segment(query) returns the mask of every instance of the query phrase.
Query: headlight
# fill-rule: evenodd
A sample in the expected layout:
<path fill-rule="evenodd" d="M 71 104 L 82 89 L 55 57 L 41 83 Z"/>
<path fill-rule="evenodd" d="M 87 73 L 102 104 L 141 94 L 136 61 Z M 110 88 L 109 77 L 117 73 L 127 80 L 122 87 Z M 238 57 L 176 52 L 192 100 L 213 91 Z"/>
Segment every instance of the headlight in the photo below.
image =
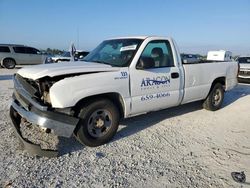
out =
<path fill-rule="evenodd" d="M 44 103 L 51 104 L 51 101 L 49 92 L 45 91 L 44 93 L 43 91 L 43 96 L 42 96 Z"/>

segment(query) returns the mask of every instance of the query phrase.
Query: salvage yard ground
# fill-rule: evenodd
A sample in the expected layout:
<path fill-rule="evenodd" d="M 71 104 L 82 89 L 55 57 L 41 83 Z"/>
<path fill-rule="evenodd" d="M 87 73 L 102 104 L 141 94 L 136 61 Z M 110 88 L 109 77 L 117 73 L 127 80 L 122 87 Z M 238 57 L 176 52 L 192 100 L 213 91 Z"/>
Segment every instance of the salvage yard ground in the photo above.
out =
<path fill-rule="evenodd" d="M 60 138 L 60 156 L 56 158 L 34 157 L 20 150 L 20 146 L 8 119 L 8 110 L 13 90 L 12 76 L 17 70 L 0 69 L 0 187 L 8 186 L 19 187 L 115 187 L 213 187 L 250 187 L 250 85 L 240 84 L 233 90 L 227 93 L 221 110 L 214 112 L 207 111 L 201 108 L 200 102 L 193 103 L 182 106 L 156 112 L 122 121 L 118 133 L 110 143 L 96 148 L 85 147 L 79 144 L 74 138 L 68 139 Z M 230 176 L 232 171 L 244 171 L 248 181 L 244 184 L 235 183 Z"/>

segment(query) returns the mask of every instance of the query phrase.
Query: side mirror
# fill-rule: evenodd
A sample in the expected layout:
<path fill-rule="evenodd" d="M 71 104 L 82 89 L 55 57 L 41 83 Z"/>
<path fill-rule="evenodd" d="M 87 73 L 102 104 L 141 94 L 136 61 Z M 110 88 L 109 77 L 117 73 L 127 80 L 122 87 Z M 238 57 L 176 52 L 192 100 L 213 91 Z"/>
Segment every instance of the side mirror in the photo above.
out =
<path fill-rule="evenodd" d="M 153 58 L 149 57 L 141 57 L 138 62 L 136 68 L 141 70 L 146 69 L 154 68 L 155 67 L 155 63 Z"/>

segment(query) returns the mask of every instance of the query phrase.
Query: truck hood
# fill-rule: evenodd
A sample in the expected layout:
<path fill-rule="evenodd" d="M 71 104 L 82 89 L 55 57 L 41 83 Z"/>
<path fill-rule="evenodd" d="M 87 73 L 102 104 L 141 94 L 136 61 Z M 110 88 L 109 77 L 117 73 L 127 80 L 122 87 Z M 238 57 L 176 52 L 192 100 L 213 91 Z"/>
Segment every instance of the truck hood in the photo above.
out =
<path fill-rule="evenodd" d="M 17 73 L 23 77 L 30 79 L 35 80 L 45 77 L 53 77 L 63 75 L 76 74 L 80 73 L 103 72 L 118 71 L 121 69 L 118 67 L 113 67 L 109 65 L 98 63 L 79 61 L 75 61 L 77 62 L 67 62 L 59 63 L 47 64 L 31 66 L 20 69 Z"/>
<path fill-rule="evenodd" d="M 250 63 L 241 63 L 240 65 L 240 69 L 250 69 Z"/>

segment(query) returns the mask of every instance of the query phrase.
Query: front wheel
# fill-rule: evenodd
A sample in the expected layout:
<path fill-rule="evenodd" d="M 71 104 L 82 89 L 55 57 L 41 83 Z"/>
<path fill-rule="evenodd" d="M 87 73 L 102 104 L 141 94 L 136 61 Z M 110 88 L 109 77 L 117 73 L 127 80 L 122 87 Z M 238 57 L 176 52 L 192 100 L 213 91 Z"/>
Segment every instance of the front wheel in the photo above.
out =
<path fill-rule="evenodd" d="M 203 104 L 203 107 L 208 110 L 213 111 L 215 111 L 219 109 L 219 107 L 220 109 L 224 98 L 224 90 L 222 84 L 218 83 L 216 84 L 215 84 L 207 97 Z"/>
<path fill-rule="evenodd" d="M 110 100 L 106 99 L 100 99 L 87 103 L 89 104 L 86 104 L 81 107 L 79 115 L 80 121 L 75 131 L 75 135 L 78 141 L 85 145 L 92 147 L 94 147 L 102 145 L 110 141 L 113 137 L 117 131 L 119 123 L 119 112 L 117 108 Z"/>

